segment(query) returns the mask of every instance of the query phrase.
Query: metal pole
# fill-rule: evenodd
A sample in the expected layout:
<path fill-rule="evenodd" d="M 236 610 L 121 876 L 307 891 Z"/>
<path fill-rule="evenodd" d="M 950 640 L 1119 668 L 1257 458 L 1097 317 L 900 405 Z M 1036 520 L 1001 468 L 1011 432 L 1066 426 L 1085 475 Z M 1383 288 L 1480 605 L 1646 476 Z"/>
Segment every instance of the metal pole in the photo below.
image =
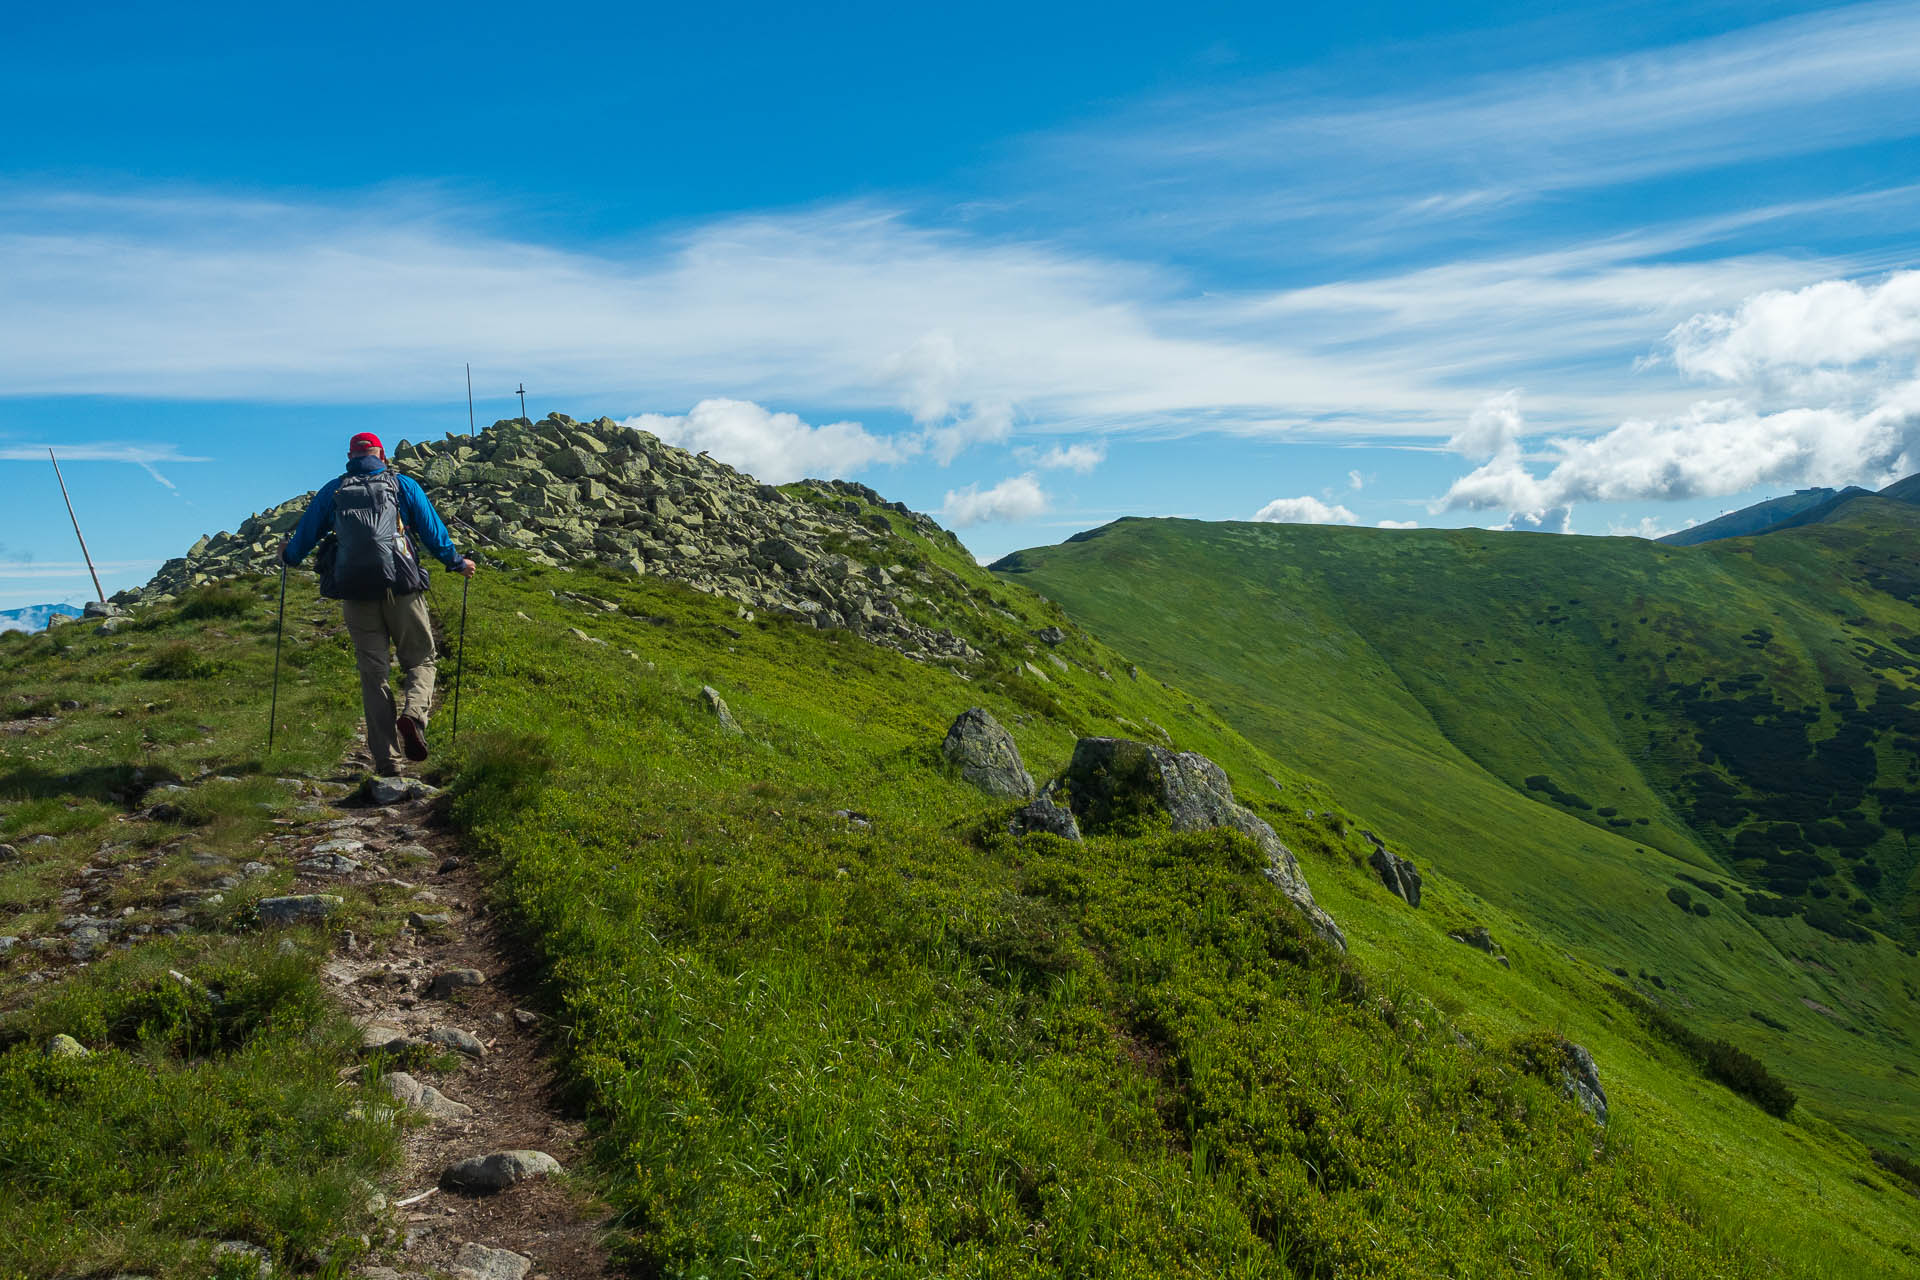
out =
<path fill-rule="evenodd" d="M 104 603 L 105 598 L 74 512 L 69 495 L 55 457 L 54 450 L 50 447 L 48 451 L 67 508 L 96 592 L 96 599 Z"/>
<path fill-rule="evenodd" d="M 469 361 L 466 366 L 467 387 L 469 404 L 470 434 L 478 434 L 475 430 L 474 407 L 471 377 L 471 366 Z"/>
<path fill-rule="evenodd" d="M 277 725 L 277 692 L 281 650 L 281 641 L 284 629 L 284 606 L 286 590 L 286 564 L 282 558 L 280 573 L 281 580 L 277 623 L 269 733 L 268 754 L 272 753 Z"/>
<path fill-rule="evenodd" d="M 457 746 L 461 689 L 464 683 L 464 645 L 467 617 L 467 607 L 468 595 L 471 579 L 463 575 L 462 609 L 459 639 L 457 649 L 453 713 L 453 725 L 450 745 Z"/>

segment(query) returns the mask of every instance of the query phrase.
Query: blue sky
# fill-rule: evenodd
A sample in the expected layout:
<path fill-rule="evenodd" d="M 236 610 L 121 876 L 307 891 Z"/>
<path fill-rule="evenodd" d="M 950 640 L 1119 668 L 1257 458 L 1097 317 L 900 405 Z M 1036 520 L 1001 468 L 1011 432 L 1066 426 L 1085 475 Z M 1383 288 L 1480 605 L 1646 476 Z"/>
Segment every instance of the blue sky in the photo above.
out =
<path fill-rule="evenodd" d="M 817 473 L 855 477 L 945 519 L 985 558 L 1132 513 L 1654 534 L 1805 484 L 1880 483 L 1920 469 L 1920 11 L 1910 5 L 1618 4 L 1539 15 L 1538 6 L 973 6 L 375 7 L 100 6 L 13 16 L 0 170 L 0 607 L 89 595 L 43 449 L 57 446 L 107 590 L 139 581 L 194 539 L 333 475 L 352 431 L 415 439 L 466 429 L 462 363 L 472 361 L 481 423 L 516 412 L 523 380 L 530 409 L 631 420 L 778 481 Z"/>

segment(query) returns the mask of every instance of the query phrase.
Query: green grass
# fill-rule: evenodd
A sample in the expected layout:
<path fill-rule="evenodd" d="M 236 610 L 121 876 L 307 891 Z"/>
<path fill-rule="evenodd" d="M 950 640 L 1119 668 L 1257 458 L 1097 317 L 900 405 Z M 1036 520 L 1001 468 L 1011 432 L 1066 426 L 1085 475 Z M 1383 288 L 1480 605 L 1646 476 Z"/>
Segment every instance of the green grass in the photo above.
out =
<path fill-rule="evenodd" d="M 1682 938 L 1714 960 L 1743 916 L 1728 895 L 1702 920 L 1665 899 L 1687 831 L 1668 816 L 1646 839 L 1644 901 L 1579 897 L 1621 882 L 1588 863 L 1623 846 L 1596 810 L 1642 811 L 1601 792 L 1574 752 L 1475 783 L 1445 738 L 1338 728 L 1348 741 L 1392 745 L 1391 777 L 1326 785 L 1288 741 L 1235 728 L 1245 709 L 1204 671 L 1171 688 L 1179 645 L 1117 652 L 1074 627 L 1061 609 L 978 571 L 960 548 L 874 510 L 914 554 L 919 617 L 962 633 L 988 658 L 965 674 L 912 663 L 849 635 L 739 617 L 734 605 L 657 581 L 514 565 L 473 585 L 459 751 L 435 722 L 454 813 L 553 1015 L 563 1086 L 594 1126 L 588 1179 L 617 1211 L 617 1251 L 636 1274 L 667 1276 L 1854 1276 L 1918 1274 L 1906 1185 L 1817 1104 L 1769 1117 L 1605 992 L 1619 981 L 1553 923 L 1600 905 L 1643 935 Z M 283 963 L 245 935 L 247 886 L 208 919 L 212 940 L 147 943 L 47 992 L 26 987 L 18 959 L 0 967 L 20 1103 L 0 1102 L 0 1170 L 30 1275 L 135 1267 L 188 1276 L 195 1241 L 248 1234 L 305 1268 L 344 1267 L 355 1181 L 384 1157 L 383 1133 L 354 1127 L 339 1030 L 304 999 L 313 951 Z M 295 584 L 283 677 L 281 754 L 262 756 L 271 600 L 256 581 L 249 609 L 190 618 L 173 609 L 108 638 L 87 623 L 0 645 L 0 692 L 86 706 L 4 746 L 0 818 L 9 834 L 56 834 L 0 876 L 0 913 L 44 922 L 62 873 L 159 853 L 153 881 L 195 885 L 194 849 L 241 851 L 276 814 L 273 774 L 326 771 L 350 734 L 358 693 L 335 613 Z M 1078 844 L 1001 835 L 1009 809 L 963 784 L 938 754 L 948 722 L 981 704 L 1012 729 L 1036 777 L 1058 771 L 1080 735 L 1117 733 L 1204 752 L 1282 835 L 1354 948 L 1344 957 L 1310 939 L 1240 838 L 1139 825 Z M 1407 813 L 1449 815 L 1464 831 L 1550 833 L 1546 849 L 1500 844 L 1505 880 L 1443 858 Z M 1603 1131 L 1560 1095 L 1539 1051 L 1556 1033 L 1594 1051 L 1614 1110 Z M 132 769 L 197 782 L 178 815 L 112 851 Z M 1368 828 L 1420 861 L 1428 896 L 1411 912 L 1365 868 Z M 190 1178 L 103 1167 L 110 1124 L 159 1152 L 187 1153 Z M 1520 780 L 1538 772 L 1596 804 L 1594 822 L 1544 804 Z M 1352 693 L 1403 730 L 1426 713 L 1390 683 Z M 97 1051 L 77 1067 L 46 1065 L 37 1039 L 69 1026 Z M 217 671 L 150 681 L 140 674 L 176 644 Z M 1478 924 L 1491 928 L 1512 968 L 1444 936 Z M 723 735 L 697 695 L 718 688 L 746 733 Z M 1741 926 L 1845 947 L 1796 919 Z M 1302 725 L 1329 734 L 1341 701 L 1323 696 Z M 169 967 L 224 995 L 217 1007 L 164 978 Z M 1690 876 L 1733 883 L 1709 852 L 1694 849 Z M 374 894 L 348 904 L 357 926 L 392 907 Z M 1327 626 L 1306 641 L 1364 652 L 1352 634 Z M 290 1146 L 289 1114 L 319 1136 L 310 1152 Z M 1610 964 L 1636 954 L 1632 931 L 1607 939 Z M 568 590 L 618 602 L 616 614 L 573 605 Z M 436 612 L 448 618 L 459 586 L 436 581 Z M 1743 1046 L 1778 1033 L 1747 1019 Z M 79 1111 L 62 1129 L 44 1096 Z M 1066 625 L 1057 649 L 1029 632 Z"/>
<path fill-rule="evenodd" d="M 90 621 L 0 642 L 0 694 L 56 719 L 0 741 L 0 839 L 20 844 L 21 861 L 0 866 L 0 934 L 59 938 L 60 890 L 82 883 L 83 866 L 113 882 L 91 914 L 118 918 L 137 944 L 37 981 L 40 954 L 23 945 L 0 959 L 0 1254 L 0 1276 L 37 1277 L 136 1273 L 183 1280 L 217 1273 L 207 1251 L 221 1239 L 255 1242 L 297 1273 L 344 1278 L 359 1255 L 372 1182 L 398 1155 L 392 1125 L 353 1114 L 377 1094 L 342 1085 L 337 1072 L 355 1061 L 356 1033 L 325 999 L 316 972 L 326 946 L 299 933 L 293 950 L 247 931 L 251 901 L 289 885 L 289 873 L 247 878 L 218 906 L 191 908 L 182 936 L 130 932 L 166 922 L 154 905 L 173 892 L 202 896 L 303 800 L 276 777 L 333 773 L 354 724 L 353 672 L 334 607 L 297 590 L 289 612 L 291 662 L 282 673 L 280 749 L 264 753 L 276 602 L 266 582 L 203 589 L 108 636 Z M 44 1047 L 54 1034 L 71 1035 L 91 1051 L 82 1059 L 49 1058 Z M 166 821 L 137 821 L 136 805 L 169 802 L 178 813 Z"/>
<path fill-rule="evenodd" d="M 1407 933 L 1360 864 L 1364 840 L 1323 788 L 1258 751 L 1181 692 L 1127 676 L 1125 659 L 1075 632 L 1055 668 L 1024 633 L 1059 616 L 1023 593 L 982 582 L 955 559 L 960 585 L 1012 608 L 970 612 L 966 633 L 992 657 L 992 672 L 969 683 L 835 634 L 764 621 L 741 628 L 729 605 L 655 582 L 533 569 L 476 585 L 469 650 L 471 730 L 452 809 L 495 880 L 494 899 L 534 949 L 564 1027 L 564 1072 L 599 1125 L 598 1168 L 639 1273 L 666 1275 L 1801 1275 L 1902 1274 L 1908 1199 L 1831 1129 L 1784 1126 L 1709 1080 L 1603 996 L 1599 984 L 1440 875 L 1419 947 L 1440 1000 L 1426 995 L 1381 947 L 1344 960 L 1311 943 L 1240 841 L 1214 836 L 1099 836 L 1078 847 L 995 835 L 1007 810 L 958 783 L 936 747 L 952 715 L 979 702 L 1011 726 L 1038 776 L 1060 768 L 1081 733 L 1142 734 L 1150 721 L 1226 765 L 1244 797 L 1279 825 L 1348 934 Z M 1513 1042 L 1543 1027 L 1581 1030 L 1618 1093 L 1614 1126 L 1603 1133 L 1528 1071 Z M 1479 1004 L 1509 976 L 1436 929 L 1490 919 L 1518 965 L 1552 970 L 1551 991 L 1510 1031 L 1511 993 Z M 710 683 L 726 697 L 747 735 L 724 737 L 695 698 Z M 1726 1181 L 1702 1180 L 1676 1146 L 1710 1142 Z M 587 613 L 547 594 L 550 586 L 619 602 L 620 614 Z M 1772 1183 L 1732 1196 L 1729 1185 L 1772 1163 Z M 1837 1207 L 1851 1226 L 1822 1228 L 1816 1216 Z M 1589 1000 L 1600 1035 L 1569 1014 Z"/>

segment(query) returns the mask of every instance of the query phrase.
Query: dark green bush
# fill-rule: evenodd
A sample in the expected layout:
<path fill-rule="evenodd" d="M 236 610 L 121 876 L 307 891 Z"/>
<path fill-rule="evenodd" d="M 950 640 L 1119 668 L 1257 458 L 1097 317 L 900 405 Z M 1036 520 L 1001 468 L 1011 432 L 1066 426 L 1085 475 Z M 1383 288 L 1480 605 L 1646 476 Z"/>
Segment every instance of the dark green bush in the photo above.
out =
<path fill-rule="evenodd" d="M 1770 1072 L 1762 1061 L 1724 1040 L 1703 1036 L 1684 1025 L 1672 1013 L 1624 987 L 1609 987 L 1610 994 L 1642 1018 L 1648 1027 L 1691 1058 L 1704 1074 L 1755 1103 L 1770 1114 L 1783 1118 L 1791 1112 L 1798 1099 L 1790 1088 Z"/>
<path fill-rule="evenodd" d="M 154 651 L 154 655 L 140 671 L 140 678 L 144 680 L 205 680 L 219 673 L 221 665 L 183 640 L 177 640 Z"/>
<path fill-rule="evenodd" d="M 193 589 L 181 598 L 176 610 L 178 617 L 184 620 L 204 620 L 242 617 L 251 611 L 255 603 L 253 596 L 247 592 L 219 584 L 209 584 Z"/>

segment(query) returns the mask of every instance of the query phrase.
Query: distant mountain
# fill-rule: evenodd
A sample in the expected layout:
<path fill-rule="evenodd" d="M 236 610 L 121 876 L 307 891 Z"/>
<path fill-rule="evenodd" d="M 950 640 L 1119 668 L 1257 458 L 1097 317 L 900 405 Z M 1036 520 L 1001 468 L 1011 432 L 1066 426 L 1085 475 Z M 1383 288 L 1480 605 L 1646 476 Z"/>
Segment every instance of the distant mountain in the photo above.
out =
<path fill-rule="evenodd" d="M 1920 473 L 1895 482 L 1877 493 L 1855 485 L 1842 489 L 1810 488 L 1734 511 L 1716 519 L 1663 537 L 1658 541 L 1671 545 L 1693 545 L 1722 539 L 1750 536 L 1825 522 L 1856 501 L 1877 496 L 1920 506 Z"/>
<path fill-rule="evenodd" d="M 1810 512 L 1828 507 L 1843 494 L 1864 494 L 1871 491 L 1850 487 L 1844 491 L 1818 487 L 1799 490 L 1790 495 L 1765 501 L 1723 515 L 1715 519 L 1668 535 L 1657 540 L 1670 545 L 1692 545 L 1720 539 L 1757 535 Z"/>
<path fill-rule="evenodd" d="M 45 629 L 53 615 L 73 617 L 82 616 L 81 608 L 66 604 L 40 604 L 0 612 L 0 632 L 11 631 L 37 632 Z"/>

